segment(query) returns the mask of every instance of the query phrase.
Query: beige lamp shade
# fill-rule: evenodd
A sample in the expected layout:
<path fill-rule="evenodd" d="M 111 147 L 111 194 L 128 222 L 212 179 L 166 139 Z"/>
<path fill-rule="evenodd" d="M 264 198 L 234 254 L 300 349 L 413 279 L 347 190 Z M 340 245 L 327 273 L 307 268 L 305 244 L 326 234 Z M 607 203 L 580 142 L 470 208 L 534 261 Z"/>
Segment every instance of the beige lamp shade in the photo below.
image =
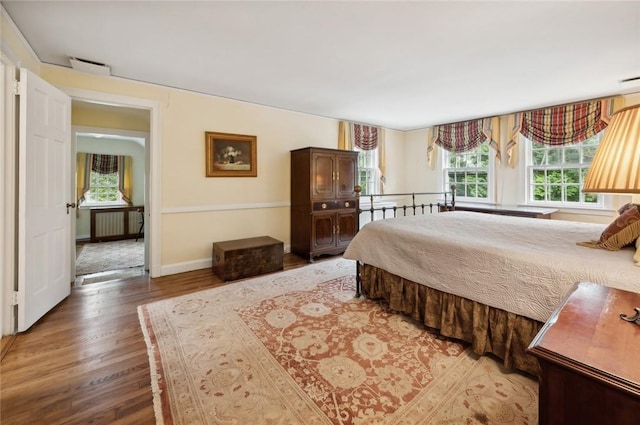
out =
<path fill-rule="evenodd" d="M 613 115 L 600 143 L 584 182 L 582 191 L 594 193 L 640 193 L 640 105 L 636 105 L 619 110 Z"/>

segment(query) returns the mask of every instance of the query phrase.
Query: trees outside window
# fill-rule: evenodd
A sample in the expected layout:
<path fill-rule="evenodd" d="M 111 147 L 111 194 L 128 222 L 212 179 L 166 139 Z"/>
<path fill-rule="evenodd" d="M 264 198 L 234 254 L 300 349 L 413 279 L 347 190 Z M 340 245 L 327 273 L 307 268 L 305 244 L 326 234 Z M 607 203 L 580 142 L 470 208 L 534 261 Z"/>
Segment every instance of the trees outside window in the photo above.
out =
<path fill-rule="evenodd" d="M 85 202 L 92 204 L 112 204 L 122 202 L 121 195 L 119 189 L 119 184 L 118 173 L 103 174 L 95 171 L 91 171 L 90 178 L 90 188 L 85 195 Z"/>
<path fill-rule="evenodd" d="M 445 166 L 443 167 L 445 190 L 449 190 L 452 184 L 456 185 L 455 195 L 457 200 L 486 201 L 490 200 L 490 188 L 491 174 L 489 144 L 485 142 L 474 149 L 470 151 L 457 153 L 444 151 L 444 162 Z"/>
<path fill-rule="evenodd" d="M 602 201 L 597 194 L 585 193 L 581 191 L 583 183 L 600 141 L 601 133 L 582 142 L 570 145 L 553 146 L 534 143 L 523 137 L 528 146 L 527 165 L 527 177 L 528 201 L 533 204 L 540 203 L 558 205 L 576 206 L 580 205 L 589 206 L 601 205 Z"/>

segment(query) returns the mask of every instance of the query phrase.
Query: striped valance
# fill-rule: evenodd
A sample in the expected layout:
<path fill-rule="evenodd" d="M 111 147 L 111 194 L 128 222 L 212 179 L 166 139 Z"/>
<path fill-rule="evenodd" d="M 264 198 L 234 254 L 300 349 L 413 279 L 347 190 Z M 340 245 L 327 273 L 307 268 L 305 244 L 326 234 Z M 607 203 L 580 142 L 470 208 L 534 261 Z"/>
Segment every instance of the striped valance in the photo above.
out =
<path fill-rule="evenodd" d="M 496 117 L 464 121 L 436 126 L 431 129 L 427 152 L 429 163 L 433 169 L 433 154 L 435 151 L 435 146 L 439 146 L 450 152 L 466 152 L 474 149 L 483 143 L 488 142 L 491 148 L 495 150 L 497 161 L 501 158 L 499 142 L 499 119 Z"/>
<path fill-rule="evenodd" d="M 509 125 L 510 135 L 507 147 L 507 153 L 510 165 L 514 166 L 513 153 L 519 134 L 536 143 L 554 146 L 558 146 L 579 143 L 597 134 L 606 128 L 613 113 L 614 107 L 614 100 L 612 98 L 545 108 L 512 114 Z"/>
<path fill-rule="evenodd" d="M 611 108 L 612 102 L 608 100 L 597 101 L 580 103 L 569 105 L 546 108 L 522 113 L 520 132 L 528 139 L 538 143 L 550 145 L 562 145 L 579 143 L 597 134 L 606 128 L 612 114 Z"/>
<path fill-rule="evenodd" d="M 355 146 L 363 150 L 372 150 L 377 148 L 379 141 L 379 128 L 371 126 L 363 125 L 354 123 L 351 127 L 352 135 L 352 139 Z"/>

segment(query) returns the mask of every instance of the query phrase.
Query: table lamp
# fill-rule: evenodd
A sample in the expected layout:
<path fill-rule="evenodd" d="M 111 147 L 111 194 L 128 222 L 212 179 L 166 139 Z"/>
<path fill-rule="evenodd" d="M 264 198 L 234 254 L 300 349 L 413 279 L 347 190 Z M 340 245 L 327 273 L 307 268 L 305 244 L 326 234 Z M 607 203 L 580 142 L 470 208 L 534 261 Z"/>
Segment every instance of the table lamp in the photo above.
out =
<path fill-rule="evenodd" d="M 627 193 L 636 194 L 640 193 L 640 105 L 634 105 L 620 110 L 614 114 L 597 149 L 583 185 L 582 192 L 619 193 Z M 634 307 L 635 315 L 619 314 L 622 319 L 640 325 L 640 308 Z"/>
<path fill-rule="evenodd" d="M 621 109 L 613 115 L 596 152 L 584 182 L 582 191 L 596 193 L 640 193 L 640 104 Z"/>

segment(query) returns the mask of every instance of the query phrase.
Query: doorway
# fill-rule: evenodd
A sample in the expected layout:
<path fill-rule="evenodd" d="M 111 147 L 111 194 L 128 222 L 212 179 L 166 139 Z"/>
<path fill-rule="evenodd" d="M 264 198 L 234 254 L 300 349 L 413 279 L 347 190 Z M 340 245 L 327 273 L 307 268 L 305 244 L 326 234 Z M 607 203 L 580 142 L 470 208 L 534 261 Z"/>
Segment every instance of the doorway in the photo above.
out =
<path fill-rule="evenodd" d="M 149 268 L 147 250 L 148 244 L 144 229 L 145 213 L 149 192 L 147 159 L 149 155 L 150 111 L 146 109 L 99 103 L 83 100 L 72 100 L 72 119 L 73 125 L 73 143 L 75 147 L 76 169 L 75 191 L 77 200 L 75 235 L 76 256 L 75 261 L 75 285 L 78 286 L 143 275 Z M 106 171 L 102 169 L 105 163 L 114 165 L 115 169 Z M 123 190 L 122 181 L 128 182 Z"/>

